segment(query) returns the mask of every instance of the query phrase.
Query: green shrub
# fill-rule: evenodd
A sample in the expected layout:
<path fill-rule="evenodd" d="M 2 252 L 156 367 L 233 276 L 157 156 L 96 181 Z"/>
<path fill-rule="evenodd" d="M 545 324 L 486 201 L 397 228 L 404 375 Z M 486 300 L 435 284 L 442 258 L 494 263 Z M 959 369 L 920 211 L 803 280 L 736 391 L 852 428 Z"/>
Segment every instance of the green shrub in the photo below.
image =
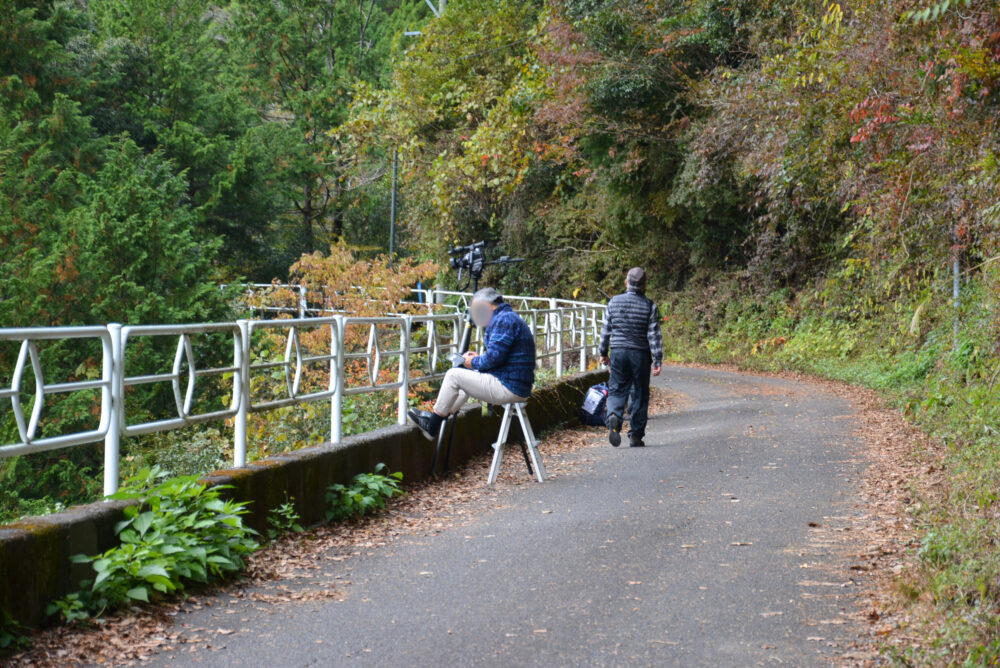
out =
<path fill-rule="evenodd" d="M 387 467 L 380 463 L 376 468 L 374 473 L 359 474 L 355 476 L 351 485 L 336 484 L 329 487 L 325 498 L 330 507 L 326 514 L 327 521 L 341 520 L 376 512 L 385 508 L 388 499 L 403 493 L 399 486 L 403 473 L 382 474 L 388 471 Z"/>
<path fill-rule="evenodd" d="M 258 548 L 253 530 L 243 524 L 241 516 L 247 512 L 246 504 L 220 499 L 220 487 L 206 487 L 193 476 L 165 479 L 161 470 L 146 470 L 113 498 L 138 500 L 137 504 L 125 509 L 125 519 L 114 527 L 121 543 L 98 556 L 76 555 L 74 562 L 92 564 L 96 577 L 84 583 L 84 589 L 52 604 L 47 611 L 72 621 L 135 601 L 148 602 L 151 598 L 182 591 L 186 582 L 205 582 L 237 572 L 244 567 L 243 557 Z"/>
<path fill-rule="evenodd" d="M 269 539 L 273 540 L 283 533 L 303 531 L 303 527 L 299 524 L 300 515 L 295 511 L 294 504 L 294 497 L 289 498 L 286 492 L 286 501 L 280 505 L 270 510 L 267 521 L 272 526 L 267 531 Z"/>
<path fill-rule="evenodd" d="M 4 611 L 0 617 L 0 656 L 10 653 L 23 650 L 30 646 L 30 640 L 25 633 L 25 630 L 22 625 L 12 618 L 8 612 Z"/>

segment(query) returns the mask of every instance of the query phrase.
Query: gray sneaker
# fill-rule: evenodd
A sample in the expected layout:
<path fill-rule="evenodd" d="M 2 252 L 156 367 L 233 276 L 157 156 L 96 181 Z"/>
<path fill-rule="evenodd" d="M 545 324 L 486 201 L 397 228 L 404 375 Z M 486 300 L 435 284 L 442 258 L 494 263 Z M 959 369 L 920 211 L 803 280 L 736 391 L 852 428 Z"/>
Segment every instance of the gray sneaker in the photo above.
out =
<path fill-rule="evenodd" d="M 609 429 L 608 439 L 610 444 L 614 447 L 618 447 L 621 443 L 621 430 L 622 422 L 620 418 L 614 415 L 613 415 L 608 418 L 607 424 Z"/>

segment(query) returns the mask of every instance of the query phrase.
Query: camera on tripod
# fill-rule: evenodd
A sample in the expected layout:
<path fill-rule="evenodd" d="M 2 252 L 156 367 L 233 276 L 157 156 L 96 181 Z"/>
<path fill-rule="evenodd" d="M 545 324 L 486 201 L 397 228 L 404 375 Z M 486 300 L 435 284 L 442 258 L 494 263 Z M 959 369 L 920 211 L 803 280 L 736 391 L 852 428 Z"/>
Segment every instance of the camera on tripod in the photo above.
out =
<path fill-rule="evenodd" d="M 463 272 L 468 271 L 473 292 L 478 289 L 478 282 L 481 277 L 486 266 L 503 265 L 523 262 L 523 258 L 514 258 L 504 255 L 494 260 L 486 260 L 486 253 L 487 241 L 483 240 L 464 246 L 457 246 L 449 249 L 450 265 L 453 269 L 458 269 L 458 282 L 462 279 Z"/>
<path fill-rule="evenodd" d="M 458 269 L 458 281 L 461 282 L 463 273 L 467 271 L 469 275 L 469 281 L 473 294 L 478 290 L 478 283 L 486 266 L 505 265 L 523 262 L 523 258 L 512 258 L 506 255 L 493 260 L 486 260 L 486 250 L 487 242 L 483 240 L 464 246 L 457 246 L 449 249 L 450 265 L 453 269 Z M 453 353 L 448 356 L 454 366 L 461 366 L 463 359 L 461 354 L 468 350 L 471 342 L 471 334 L 472 324 L 470 311 L 465 312 L 465 327 L 458 353 Z"/>

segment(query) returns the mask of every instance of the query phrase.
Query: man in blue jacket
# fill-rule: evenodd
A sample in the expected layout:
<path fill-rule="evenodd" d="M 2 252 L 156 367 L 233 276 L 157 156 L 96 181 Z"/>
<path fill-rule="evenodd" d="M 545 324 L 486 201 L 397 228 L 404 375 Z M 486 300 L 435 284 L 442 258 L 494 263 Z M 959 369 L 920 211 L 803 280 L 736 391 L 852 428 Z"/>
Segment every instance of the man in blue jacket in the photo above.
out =
<path fill-rule="evenodd" d="M 410 409 L 408 416 L 420 429 L 426 438 L 433 440 L 437 438 L 442 424 L 447 417 L 455 413 L 471 398 L 494 404 L 501 404 L 527 401 L 534 383 L 535 361 L 535 340 L 528 325 L 502 298 L 499 292 L 493 288 L 483 288 L 474 294 L 470 308 L 473 323 L 484 328 L 484 353 L 465 352 L 463 365 L 447 371 L 432 413 Z"/>
<path fill-rule="evenodd" d="M 662 354 L 662 339 L 659 310 L 655 303 L 645 296 L 646 274 L 642 268 L 636 267 L 629 270 L 626 279 L 626 292 L 615 296 L 608 302 L 599 348 L 602 363 L 611 367 L 606 408 L 610 444 L 615 447 L 620 446 L 624 407 L 630 395 L 630 446 L 643 447 L 650 392 L 650 375 L 660 375 Z"/>

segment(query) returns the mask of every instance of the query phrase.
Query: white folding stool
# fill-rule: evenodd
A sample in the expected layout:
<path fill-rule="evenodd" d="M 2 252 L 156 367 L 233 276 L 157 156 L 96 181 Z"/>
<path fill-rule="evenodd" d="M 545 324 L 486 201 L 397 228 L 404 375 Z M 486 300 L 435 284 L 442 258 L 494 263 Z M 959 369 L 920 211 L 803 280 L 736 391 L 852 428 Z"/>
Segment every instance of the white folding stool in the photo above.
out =
<path fill-rule="evenodd" d="M 493 446 L 495 451 L 488 479 L 487 484 L 493 484 L 497 478 L 512 419 L 512 408 L 517 413 L 525 440 L 525 457 L 530 473 L 532 466 L 539 482 L 544 482 L 546 475 L 542 459 L 537 447 L 538 443 L 535 437 L 526 413 L 526 404 L 522 402 L 504 404 L 504 410 L 497 442 Z M 530 463 L 527 461 L 530 456 Z"/>

